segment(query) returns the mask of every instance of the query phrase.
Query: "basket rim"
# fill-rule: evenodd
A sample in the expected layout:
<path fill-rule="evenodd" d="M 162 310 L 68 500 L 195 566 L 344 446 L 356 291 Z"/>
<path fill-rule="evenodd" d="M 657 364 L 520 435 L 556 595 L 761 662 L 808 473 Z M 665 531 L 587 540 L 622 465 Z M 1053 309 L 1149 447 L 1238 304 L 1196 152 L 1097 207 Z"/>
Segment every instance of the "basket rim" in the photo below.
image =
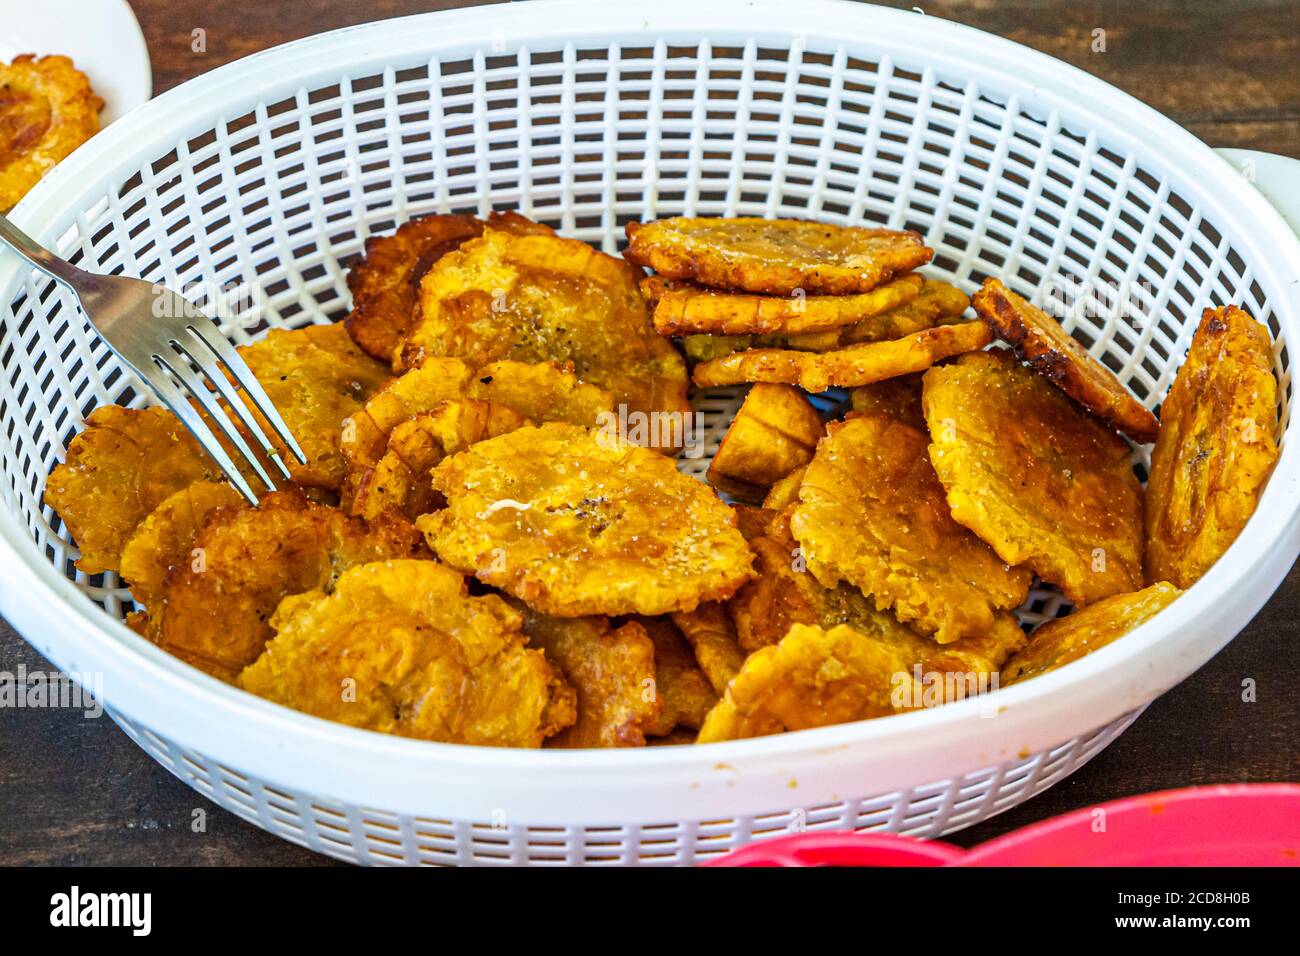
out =
<path fill-rule="evenodd" d="M 1027 747 L 1041 727 L 1063 719 L 1063 698 L 1094 727 L 1147 702 L 1191 673 L 1236 634 L 1275 589 L 1300 547 L 1300 450 L 1287 441 L 1257 512 L 1227 554 L 1176 602 L 1126 637 L 1060 670 L 985 697 L 892 717 L 693 748 L 557 751 L 510 750 L 408 740 L 336 724 L 270 703 L 192 669 L 110 618 L 44 558 L 12 510 L 0 514 L 0 557 L 16 570 L 0 581 L 0 606 L 25 636 L 60 667 L 75 672 L 77 658 L 92 659 L 132 691 L 119 709 L 133 718 L 142 694 L 168 698 L 167 711 L 187 714 L 187 723 L 248 721 L 264 735 L 304 744 L 321 743 L 337 769 L 361 756 L 437 768 L 518 771 L 681 767 L 695 773 L 721 765 L 769 767 L 851 745 L 872 747 L 872 753 L 903 755 L 928 729 L 953 744 L 980 740 L 969 728 L 991 700 L 1002 713 L 1015 713 Z M 689 0 L 664 0 L 653 8 L 588 0 L 533 0 L 509 7 L 513 35 L 578 43 L 583 35 L 635 35 L 698 43 L 701 36 L 815 36 L 850 44 L 877 29 L 891 47 L 916 49 L 924 58 L 994 77 L 1025 102 L 1070 102 L 1073 123 L 1092 122 L 1149 155 L 1143 144 L 1158 140 L 1179 162 L 1169 175 L 1222 221 L 1252 225 L 1241 231 L 1250 263 L 1270 264 L 1263 251 L 1300 264 L 1300 243 L 1273 207 L 1206 145 L 1151 108 L 1089 74 L 1008 40 L 916 13 L 832 0 L 816 0 L 800 6 L 796 31 L 789 5 L 778 0 L 727 0 L 702 6 Z M 490 6 L 430 13 L 348 27 L 253 54 L 188 81 L 134 110 L 62 162 L 15 210 L 16 219 L 46 241 L 69 207 L 84 208 L 85 201 L 191 133 L 295 85 L 381 61 L 387 49 L 409 50 L 419 40 L 432 58 L 483 55 L 502 11 Z M 1300 291 L 1257 269 L 1256 277 L 1276 292 L 1274 313 L 1300 344 Z M 0 287 L 10 299 L 24 270 L 15 263 L 0 271 Z M 213 737 L 208 753 L 229 751 Z M 1212 176 L 1219 180 L 1213 189 L 1199 183 Z M 1181 632 L 1200 634 L 1180 643 Z"/>

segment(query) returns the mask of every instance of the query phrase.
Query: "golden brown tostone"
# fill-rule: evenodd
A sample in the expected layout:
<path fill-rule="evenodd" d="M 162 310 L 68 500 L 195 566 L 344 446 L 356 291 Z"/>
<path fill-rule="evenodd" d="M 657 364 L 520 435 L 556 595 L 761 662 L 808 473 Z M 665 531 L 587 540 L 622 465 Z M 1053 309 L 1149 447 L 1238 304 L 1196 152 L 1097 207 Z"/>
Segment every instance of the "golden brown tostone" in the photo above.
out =
<path fill-rule="evenodd" d="M 753 218 L 677 218 L 627 225 L 629 244 L 623 255 L 630 261 L 651 268 L 668 279 L 691 279 L 707 287 L 763 294 L 790 296 L 801 290 L 808 295 L 849 295 L 862 293 L 929 262 L 933 254 L 917 233 L 874 228 L 839 226 L 818 222 Z"/>
<path fill-rule="evenodd" d="M 10 64 L 0 63 L 0 212 L 8 212 L 49 170 L 97 132 L 103 100 L 94 93 L 86 76 L 76 69 L 69 57 L 22 55 L 16 56 Z"/>
<path fill-rule="evenodd" d="M 1002 348 L 963 356 L 954 363 L 929 370 L 924 378 L 923 403 L 931 438 L 929 456 L 944 487 L 953 518 L 979 535 L 1006 563 L 1031 567 L 1043 579 L 1059 586 L 1076 606 L 1142 587 L 1142 489 L 1132 469 L 1130 446 L 1119 436 Z"/>
<path fill-rule="evenodd" d="M 1051 316 L 1008 289 L 998 280 L 990 278 L 985 281 L 972 300 L 977 313 L 1033 368 L 1097 416 L 1138 443 L 1154 442 L 1160 428 L 1156 417 L 1136 400 L 1111 372 L 1095 359 Z"/>
<path fill-rule="evenodd" d="M 1148 581 L 1166 580 L 1186 589 L 1198 580 L 1231 545 L 1254 512 L 1277 457 L 1277 383 L 1272 370 L 1272 349 L 1268 331 L 1241 309 L 1229 307 L 1205 312 L 1185 360 L 1161 408 L 1161 434 L 1153 450 L 1147 493 L 1146 573 Z"/>

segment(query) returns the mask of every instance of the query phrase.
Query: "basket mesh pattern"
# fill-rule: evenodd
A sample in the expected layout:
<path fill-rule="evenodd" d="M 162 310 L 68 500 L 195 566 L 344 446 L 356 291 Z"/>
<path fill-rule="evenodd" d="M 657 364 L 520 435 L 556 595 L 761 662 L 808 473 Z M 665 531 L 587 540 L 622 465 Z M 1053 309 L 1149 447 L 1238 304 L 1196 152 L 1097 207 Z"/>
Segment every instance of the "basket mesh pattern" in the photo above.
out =
<path fill-rule="evenodd" d="M 1237 302 L 1274 331 L 1282 431 L 1288 424 L 1293 391 L 1288 352 L 1265 290 L 1234 246 L 1234 237 L 1171 187 L 1169 179 L 1052 111 L 1036 115 L 1013 96 L 855 42 L 852 46 L 797 40 L 785 46 L 669 44 L 534 47 L 457 59 L 396 62 L 378 74 L 339 77 L 333 85 L 287 90 L 176 144 L 62 220 L 52 244 L 89 270 L 136 274 L 180 287 L 258 288 L 261 308 L 234 311 L 224 326 L 234 342 L 245 342 L 268 329 L 337 320 L 347 309 L 345 268 L 369 236 L 422 213 L 516 209 L 615 253 L 627 221 L 680 214 L 790 216 L 916 229 L 938 253 L 928 272 L 971 289 L 990 274 L 1043 302 L 1073 283 L 1093 293 L 1070 303 L 1063 322 L 1150 407 L 1168 388 L 1204 306 Z M 1107 743 L 1132 717 L 1029 759 L 894 794 L 716 824 L 579 831 L 491 831 L 491 824 L 399 818 L 272 790 L 122 721 L 143 748 L 226 808 L 306 846 L 349 859 L 410 862 L 622 860 L 657 856 L 681 862 L 789 825 L 788 815 L 804 813 L 808 826 L 878 827 L 929 836 L 975 822 L 1050 785 Z M 112 574 L 88 578 L 73 567 L 76 550 L 40 496 L 43 482 L 90 409 L 104 403 L 142 404 L 144 391 L 88 327 L 64 292 L 33 272 L 14 290 L 0 332 L 0 495 L 49 560 L 111 614 L 121 617 L 130 600 Z M 708 419 L 706 457 L 682 465 L 700 473 L 741 396 L 738 390 L 696 400 Z M 1060 595 L 1037 589 L 1020 615 L 1028 625 L 1062 612 Z M 1096 289 L 1123 299 L 1127 309 L 1105 308 Z"/>
<path fill-rule="evenodd" d="M 1164 178 L 1067 125 L 1059 114 L 1030 116 L 1019 104 L 920 66 L 851 57 L 844 49 L 670 47 L 662 42 L 650 48 L 558 49 L 393 68 L 264 104 L 177 145 L 72 217 L 55 245 L 86 269 L 136 274 L 180 287 L 258 288 L 261 306 L 226 323 L 232 340 L 243 343 L 266 329 L 335 320 L 347 312 L 346 264 L 368 237 L 424 212 L 517 209 L 615 252 L 629 220 L 678 214 L 794 216 L 917 229 L 938 254 L 928 271 L 969 288 L 990 273 L 1027 292 L 1079 287 L 1095 291 L 1067 314 L 1064 323 L 1148 405 L 1154 406 L 1170 384 L 1203 307 L 1234 301 L 1281 334 L 1265 294 L 1227 235 L 1171 189 Z M 144 401 L 135 383 L 52 282 L 32 272 L 14 299 L 0 337 L 4 495 L 57 564 L 76 554 L 40 500 L 41 483 L 86 414 L 99 403 Z M 1289 357 L 1279 338 L 1276 353 L 1284 431 L 1292 395 Z M 111 580 L 86 582 L 93 597 L 111 603 L 120 595 Z M 1125 296 L 1126 310 L 1099 308 L 1098 296 Z"/>
<path fill-rule="evenodd" d="M 825 804 L 786 808 L 739 818 L 702 821 L 574 826 L 521 826 L 501 818 L 478 821 L 434 819 L 348 805 L 255 780 L 174 743 L 114 713 L 113 718 L 133 740 L 174 775 L 228 811 L 287 840 L 326 855 L 356 863 L 378 865 L 678 865 L 704 862 L 753 841 L 818 830 L 853 830 L 893 832 L 928 839 L 964 828 L 1017 804 L 1059 782 L 1098 753 L 1138 717 L 1136 711 L 1090 733 L 1028 757 L 905 790 Z"/>

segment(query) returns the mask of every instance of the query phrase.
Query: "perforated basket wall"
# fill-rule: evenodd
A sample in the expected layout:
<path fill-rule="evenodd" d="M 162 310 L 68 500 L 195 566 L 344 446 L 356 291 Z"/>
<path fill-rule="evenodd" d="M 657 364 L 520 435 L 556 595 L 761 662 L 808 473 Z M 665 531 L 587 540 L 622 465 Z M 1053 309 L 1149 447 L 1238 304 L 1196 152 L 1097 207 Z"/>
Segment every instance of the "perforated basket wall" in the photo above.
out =
<path fill-rule="evenodd" d="M 380 865 L 677 865 L 702 863 L 752 841 L 803 832 L 846 829 L 898 833 L 918 838 L 932 838 L 970 826 L 1036 795 L 1061 780 L 1095 756 L 1137 718 L 1135 712 L 1083 736 L 1026 757 L 894 792 L 714 820 L 665 821 L 647 824 L 604 823 L 587 826 L 531 826 L 515 824 L 506 816 L 476 820 L 424 817 L 352 805 L 255 779 L 182 747 L 114 713 L 113 718 L 134 741 L 174 775 L 228 811 L 287 840 L 326 855 L 356 863 Z"/>
<path fill-rule="evenodd" d="M 394 49 L 384 67 L 335 69 L 327 57 L 308 84 L 290 76 L 274 91 L 221 89 L 210 107 L 199 101 L 182 136 L 107 181 L 102 192 L 68 210 L 47 240 L 86 269 L 142 275 L 177 287 L 254 284 L 265 293 L 264 310 L 234 315 L 226 330 L 239 343 L 272 328 L 338 320 L 348 308 L 344 271 L 367 237 L 429 212 L 515 209 L 616 253 L 626 222 L 678 214 L 788 216 L 916 229 L 938 253 L 927 271 L 971 290 L 985 274 L 1042 299 L 1064 280 L 1126 297 L 1126 311 L 1075 303 L 1064 323 L 1150 407 L 1170 384 L 1203 307 L 1232 301 L 1270 325 L 1285 431 L 1293 396 L 1289 357 L 1268 289 L 1238 248 L 1240 232 L 1208 216 L 1176 187 L 1172 171 L 1107 141 L 1061 106 L 1029 109 L 1017 94 L 915 53 L 899 52 L 870 30 L 851 39 L 810 34 L 748 36 L 740 21 L 732 31 L 688 38 L 689 28 L 575 42 L 508 36 L 453 57 Z M 686 862 L 790 825 L 875 827 L 931 836 L 974 823 L 1049 786 L 1094 754 L 1134 719 L 1131 713 L 1057 747 L 889 793 L 856 795 L 712 823 L 688 820 L 494 829 L 492 820 L 451 820 L 358 808 L 280 781 L 252 779 L 119 714 L 121 725 L 157 760 L 226 808 L 297 843 L 365 862 L 596 861 Z M 74 547 L 41 497 L 42 483 L 91 409 L 105 403 L 141 404 L 146 397 L 58 289 L 29 273 L 12 295 L 0 332 L 0 494 L 47 558 L 111 616 L 121 616 L 129 599 L 112 574 L 89 579 L 74 569 Z M 711 454 L 738 398 L 731 392 L 704 398 Z M 1060 612 L 1060 596 L 1036 590 L 1021 619 L 1031 623 Z M 683 466 L 700 472 L 708 457 Z"/>

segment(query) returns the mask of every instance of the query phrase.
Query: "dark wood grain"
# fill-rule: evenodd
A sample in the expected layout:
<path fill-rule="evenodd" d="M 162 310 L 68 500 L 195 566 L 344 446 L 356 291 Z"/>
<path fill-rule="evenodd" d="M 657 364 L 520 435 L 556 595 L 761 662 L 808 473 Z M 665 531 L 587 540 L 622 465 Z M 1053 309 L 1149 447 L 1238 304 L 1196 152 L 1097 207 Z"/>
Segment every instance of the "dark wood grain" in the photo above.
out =
<path fill-rule="evenodd" d="M 884 5 L 925 10 L 925 14 L 959 22 L 1023 43 L 1093 73 L 1160 110 L 1214 146 L 1252 147 L 1300 157 L 1300 16 L 1300 3 L 1253 0 L 1168 0 L 1085 2 L 1066 0 L 952 0 L 948 2 L 893 2 Z M 155 93 L 238 57 L 304 36 L 367 21 L 474 4 L 431 0 L 313 0 L 309 3 L 191 0 L 133 0 L 154 61 Z M 192 30 L 205 30 L 206 53 L 191 52 Z M 1105 30 L 1105 51 L 1095 51 L 1094 30 Z M 499 28 L 508 35 L 510 10 L 503 5 Z"/>
<path fill-rule="evenodd" d="M 1009 37 L 1094 73 L 1164 112 L 1212 145 L 1251 147 L 1300 157 L 1300 2 L 1070 2 L 1066 0 L 923 3 L 924 12 Z M 256 864 L 311 865 L 327 862 L 218 810 L 139 751 L 107 718 L 87 719 L 72 710 L 8 710 L 0 712 L 0 864 Z M 1300 779 L 1300 714 L 1294 691 L 1300 682 L 1300 568 L 1293 568 L 1278 593 L 1232 644 L 1193 676 L 1155 702 L 1126 734 L 1075 775 L 1039 797 L 952 839 L 965 846 L 1067 810 L 1141 792 L 1205 783 Z M 467 4 L 388 0 L 313 0 L 309 3 L 175 0 L 133 0 L 153 58 L 156 93 L 235 58 L 303 36 L 369 20 Z M 0 620 L 0 670 L 45 667 L 38 655 Z M 207 52 L 191 51 L 192 30 L 205 30 Z M 207 830 L 196 834 L 191 825 L 195 810 L 206 810 Z M 1256 703 L 1242 702 L 1242 682 L 1256 682 Z M 1105 29 L 1106 52 L 1093 52 L 1093 30 Z M 509 32 L 509 9 L 501 9 L 501 27 Z"/>

